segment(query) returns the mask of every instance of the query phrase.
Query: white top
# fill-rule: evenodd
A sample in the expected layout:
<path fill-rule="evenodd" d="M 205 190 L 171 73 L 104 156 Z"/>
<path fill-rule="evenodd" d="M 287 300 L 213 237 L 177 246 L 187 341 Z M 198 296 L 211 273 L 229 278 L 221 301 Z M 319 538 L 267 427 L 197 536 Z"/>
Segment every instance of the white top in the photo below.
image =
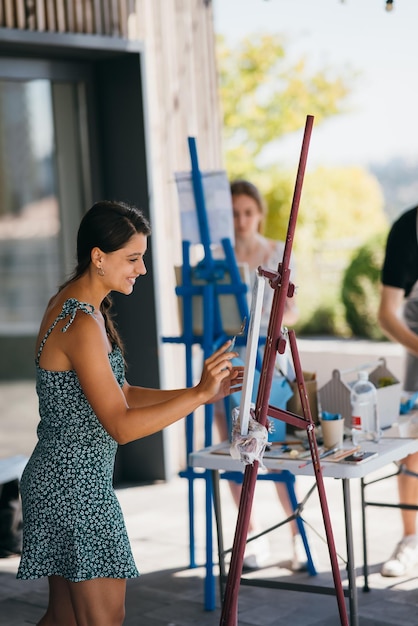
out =
<path fill-rule="evenodd" d="M 418 439 L 411 439 L 403 438 L 395 439 L 383 438 L 379 443 L 365 442 L 361 449 L 377 452 L 377 456 L 365 461 L 364 463 L 352 464 L 341 462 L 330 462 L 325 459 L 321 460 L 322 476 L 342 479 L 361 478 L 393 462 L 401 459 L 408 455 L 418 451 Z M 224 442 L 189 454 L 189 464 L 194 467 L 216 470 L 235 471 L 243 471 L 246 467 L 241 461 L 232 459 L 229 453 L 230 443 Z M 306 465 L 306 460 L 296 459 L 270 459 L 265 456 L 262 461 L 268 470 L 288 470 L 297 475 L 314 476 L 314 467 L 312 463 Z M 220 450 L 226 454 L 219 454 Z"/>

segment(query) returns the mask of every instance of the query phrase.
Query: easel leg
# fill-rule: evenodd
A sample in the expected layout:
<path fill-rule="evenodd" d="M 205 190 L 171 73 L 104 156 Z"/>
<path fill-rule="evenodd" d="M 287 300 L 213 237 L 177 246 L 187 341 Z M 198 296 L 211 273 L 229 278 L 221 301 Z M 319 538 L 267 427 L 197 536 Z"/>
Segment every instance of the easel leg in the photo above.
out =
<path fill-rule="evenodd" d="M 267 419 L 268 402 L 277 352 L 284 353 L 283 339 L 281 330 L 286 298 L 294 293 L 289 281 L 290 272 L 289 265 L 291 248 L 294 234 L 310 135 L 314 117 L 308 116 L 305 130 L 290 217 L 283 259 L 278 272 L 265 271 L 261 267 L 258 272 L 269 278 L 271 288 L 275 289 L 266 342 L 256 404 L 256 419 L 265 427 Z M 237 626 L 238 618 L 238 595 L 241 578 L 243 560 L 259 463 L 255 461 L 253 465 L 246 465 L 234 540 L 231 563 L 228 576 L 220 626 Z M 341 626 L 348 626 L 348 620 L 327 503 L 315 434 L 304 381 L 297 350 L 294 332 L 290 331 L 289 336 L 297 381 L 302 403 L 304 418 L 299 418 L 307 431 L 327 538 L 341 622 Z M 279 419 L 286 419 L 286 411 L 279 413 Z"/>
<path fill-rule="evenodd" d="M 238 622 L 238 599 L 242 570 L 243 561 L 253 500 L 258 469 L 258 461 L 255 461 L 253 465 L 247 465 L 245 471 L 234 538 L 231 561 L 225 591 L 225 597 L 221 615 L 220 626 L 237 626 Z"/>
<path fill-rule="evenodd" d="M 326 534 L 333 577 L 340 617 L 342 626 L 348 626 L 348 620 L 344 596 L 332 528 L 327 501 L 319 455 L 307 394 L 294 331 L 289 331 L 289 337 L 290 345 L 298 386 L 301 391 L 301 401 L 305 419 L 307 418 L 307 433 L 315 475 L 324 524 Z"/>
<path fill-rule="evenodd" d="M 338 563 L 335 544 L 332 529 L 326 497 L 322 473 L 319 460 L 315 460 L 314 465 L 316 463 L 318 467 L 315 467 L 316 479 L 324 523 L 333 575 L 334 584 L 340 616 L 341 626 L 348 626 L 348 620 L 345 603 L 344 595 Z"/>

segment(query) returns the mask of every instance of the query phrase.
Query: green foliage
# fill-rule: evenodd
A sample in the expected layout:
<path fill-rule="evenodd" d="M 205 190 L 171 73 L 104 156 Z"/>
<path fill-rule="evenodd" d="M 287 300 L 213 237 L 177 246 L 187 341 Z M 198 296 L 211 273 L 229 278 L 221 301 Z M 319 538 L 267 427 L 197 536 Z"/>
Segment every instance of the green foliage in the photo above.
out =
<path fill-rule="evenodd" d="M 225 154 L 228 173 L 232 177 L 248 176 L 257 165 L 257 161 L 273 142 L 286 135 L 304 127 L 307 113 L 315 116 L 315 127 L 330 116 L 346 112 L 345 102 L 354 76 L 348 74 L 336 76 L 334 71 L 328 68 L 311 72 L 304 57 L 291 62 L 286 50 L 287 42 L 283 35 L 257 34 L 243 40 L 233 49 L 227 47 L 223 38 L 219 38 L 217 45 L 219 87 L 223 112 Z"/>
<path fill-rule="evenodd" d="M 336 301 L 333 297 L 327 302 L 322 302 L 311 313 L 309 317 L 303 316 L 296 326 L 297 333 L 304 336 L 316 335 L 350 337 L 351 332 L 345 320 L 344 309 L 341 303 Z"/>
<path fill-rule="evenodd" d="M 341 283 L 345 270 L 352 260 L 353 252 L 377 232 L 387 233 L 387 221 L 383 211 L 383 197 L 376 179 L 362 168 L 319 168 L 306 174 L 300 204 L 293 248 L 295 259 L 295 276 L 291 277 L 298 287 L 298 305 L 301 319 L 299 329 L 301 334 L 312 333 L 314 327 L 319 334 L 335 334 L 346 336 L 352 332 L 345 319 L 345 311 L 341 302 Z M 269 211 L 264 231 L 268 237 L 283 240 L 286 236 L 294 187 L 294 174 L 267 170 L 260 179 L 269 207 Z"/>
<path fill-rule="evenodd" d="M 343 279 L 341 296 L 345 309 L 346 319 L 354 336 L 363 337 L 375 340 L 382 340 L 386 338 L 380 329 L 377 320 L 377 314 L 380 297 L 380 274 L 384 258 L 385 238 L 383 233 L 369 240 L 369 241 L 358 249 L 346 271 Z"/>
<path fill-rule="evenodd" d="M 319 167 L 305 175 L 298 215 L 297 232 L 295 242 L 298 252 L 308 247 L 315 251 L 323 240 L 335 242 L 342 239 L 354 241 L 353 247 L 365 241 L 375 232 L 386 228 L 387 221 L 383 211 L 383 196 L 376 178 L 360 167 L 340 168 L 331 168 Z M 271 168 L 264 170 L 263 175 L 257 178 L 266 199 L 269 208 L 264 231 L 267 236 L 274 239 L 283 239 L 285 235 L 291 208 L 295 183 L 295 173 Z"/>
<path fill-rule="evenodd" d="M 255 183 L 263 194 L 269 207 L 263 233 L 269 238 L 285 240 L 294 192 L 296 172 L 277 165 L 268 165 L 267 153 L 273 153 L 274 144 L 285 135 L 303 129 L 308 113 L 315 116 L 315 128 L 327 118 L 344 112 L 354 76 L 342 72 L 339 76 L 328 68 L 311 73 L 304 58 L 289 62 L 286 39 L 278 35 L 255 35 L 230 50 L 221 39 L 218 45 L 219 81 L 224 120 L 224 142 L 227 171 L 230 178 L 244 177 Z M 352 320 L 355 314 L 346 315 L 341 298 L 341 282 L 354 250 L 361 246 L 373 235 L 387 230 L 387 221 L 383 212 L 383 196 L 376 178 L 360 167 L 340 168 L 320 167 L 305 173 L 293 247 L 296 266 L 290 279 L 298 286 L 297 302 L 300 313 L 299 329 L 303 334 L 315 332 L 319 334 L 372 336 L 376 302 L 368 299 L 372 292 L 368 276 L 358 277 L 357 289 L 364 293 L 359 303 L 355 299 L 353 287 L 348 285 L 344 297 L 351 298 L 351 309 L 356 308 L 358 317 L 366 317 L 356 325 Z M 375 321 L 373 333 L 377 334 Z"/>

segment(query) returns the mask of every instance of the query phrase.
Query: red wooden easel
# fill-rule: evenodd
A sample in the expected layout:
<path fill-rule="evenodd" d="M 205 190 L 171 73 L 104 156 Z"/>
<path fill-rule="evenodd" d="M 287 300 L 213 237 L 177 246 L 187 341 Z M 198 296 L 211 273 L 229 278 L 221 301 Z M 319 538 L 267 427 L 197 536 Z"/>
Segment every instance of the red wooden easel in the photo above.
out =
<path fill-rule="evenodd" d="M 303 417 L 268 405 L 277 353 L 284 354 L 286 341 L 282 331 L 282 323 L 286 299 L 293 296 L 295 287 L 290 281 L 290 272 L 289 265 L 309 145 L 314 116 L 307 116 L 301 152 L 284 251 L 283 258 L 276 271 L 259 267 L 258 272 L 269 279 L 270 287 L 274 289 L 274 293 L 255 409 L 255 417 L 259 423 L 265 426 L 267 422 L 267 415 L 284 421 L 306 431 L 309 444 L 322 512 L 327 540 L 340 618 L 342 626 L 348 626 L 348 620 L 336 551 L 321 470 L 319 455 L 309 403 L 298 353 L 294 330 L 289 331 L 289 341 L 303 413 Z M 246 466 L 233 544 L 231 560 L 226 584 L 221 616 L 220 626 L 238 626 L 238 598 L 244 555 L 259 462 L 255 461 L 253 465 Z"/>

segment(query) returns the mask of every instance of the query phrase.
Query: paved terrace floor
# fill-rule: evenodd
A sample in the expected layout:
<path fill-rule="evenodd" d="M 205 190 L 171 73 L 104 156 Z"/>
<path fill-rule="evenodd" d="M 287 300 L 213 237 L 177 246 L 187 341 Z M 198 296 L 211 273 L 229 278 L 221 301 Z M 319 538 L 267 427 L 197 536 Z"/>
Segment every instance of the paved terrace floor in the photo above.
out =
<path fill-rule="evenodd" d="M 204 611 L 205 489 L 203 480 L 196 481 L 196 568 L 189 569 L 188 536 L 187 480 L 175 477 L 169 482 L 119 488 L 117 492 L 125 517 L 136 561 L 142 574 L 139 579 L 128 581 L 126 626 L 210 626 L 219 624 L 221 610 L 218 586 L 216 610 Z M 358 572 L 360 626 L 418 626 L 418 570 L 407 577 L 397 579 L 383 578 L 379 573 L 382 562 L 388 558 L 401 534 L 399 510 L 369 507 L 367 511 L 371 592 L 362 592 L 362 571 Z M 239 626 L 336 626 L 340 623 L 335 596 L 258 588 L 241 587 L 239 598 Z M 318 574 L 314 579 L 305 573 L 292 574 L 289 568 L 290 552 L 289 529 L 286 525 L 270 533 L 271 561 L 261 575 L 275 579 L 333 585 L 318 496 L 315 491 L 303 511 L 315 557 Z M 46 608 L 47 600 L 47 584 L 45 580 L 21 582 L 15 578 L 19 558 L 0 559 L 0 626 L 22 626 L 37 623 Z M 326 341 L 314 345 L 298 342 L 303 369 L 317 371 L 320 385 L 324 383 L 335 364 L 335 349 L 341 356 L 341 345 Z M 344 561 L 346 555 L 341 481 L 325 478 L 326 492 L 343 580 L 346 585 Z M 258 482 L 255 493 L 254 508 L 261 524 L 268 526 L 275 524 L 283 517 L 272 483 Z M 385 345 L 386 353 L 382 353 L 382 346 L 362 347 L 358 343 L 353 355 L 343 361 L 364 363 L 374 356 L 390 356 L 390 369 L 395 373 L 401 365 L 401 355 L 394 345 Z M 235 528 L 236 512 L 232 504 L 227 485 L 221 481 L 221 492 L 226 545 L 231 545 Z M 356 563 L 361 563 L 360 492 L 358 481 L 354 479 L 351 483 Z M 392 477 L 369 488 L 374 500 L 397 501 L 396 478 Z M 301 499 L 315 480 L 309 477 L 298 477 L 298 492 Z"/>
<path fill-rule="evenodd" d="M 188 568 L 187 480 L 175 477 L 171 482 L 125 488 L 117 491 L 125 516 L 136 560 L 142 574 L 139 579 L 128 581 L 126 626 L 207 626 L 219 624 L 220 614 L 219 592 L 217 587 L 216 611 L 204 611 L 204 567 Z M 379 573 L 380 565 L 389 555 L 401 532 L 398 510 L 369 507 L 368 514 L 371 592 L 363 593 L 361 570 L 358 574 L 360 626 L 410 626 L 418 623 L 417 573 L 398 579 L 383 578 Z M 340 624 L 335 596 L 258 588 L 241 587 L 239 599 L 239 626 L 271 626 L 291 624 L 295 626 L 336 626 Z M 315 552 L 315 563 L 319 573 L 314 579 L 305 573 L 292 574 L 289 569 L 289 528 L 283 525 L 268 536 L 272 551 L 271 565 L 262 572 L 263 576 L 332 586 L 332 579 L 327 548 L 323 540 L 323 523 L 316 492 L 306 506 L 303 516 L 310 525 L 310 542 Z M 47 585 L 45 580 L 23 582 L 15 579 L 18 558 L 0 560 L 0 626 L 22 626 L 37 623 L 47 605 Z M 344 529 L 341 482 L 333 479 L 324 479 L 343 580 L 345 576 L 344 562 L 345 556 Z M 255 495 L 255 506 L 260 522 L 273 525 L 282 518 L 281 510 L 271 483 L 258 483 Z M 204 482 L 199 480 L 196 486 L 197 506 L 197 562 L 203 565 L 205 540 L 204 527 Z M 226 484 L 222 482 L 222 498 L 227 546 L 232 542 L 236 516 Z M 355 547 L 357 563 L 361 561 L 359 484 L 352 482 Z M 371 488 L 375 497 L 396 497 L 396 479 L 391 478 Z M 314 481 L 302 476 L 298 481 L 298 490 L 301 497 Z"/>

